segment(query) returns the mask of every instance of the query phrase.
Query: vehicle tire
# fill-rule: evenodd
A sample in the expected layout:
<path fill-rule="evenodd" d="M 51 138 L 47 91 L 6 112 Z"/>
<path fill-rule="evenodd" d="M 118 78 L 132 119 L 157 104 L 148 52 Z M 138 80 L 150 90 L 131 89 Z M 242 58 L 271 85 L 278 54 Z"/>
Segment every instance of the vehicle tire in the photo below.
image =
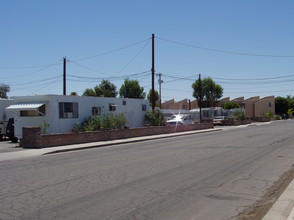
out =
<path fill-rule="evenodd" d="M 12 143 L 17 143 L 18 142 L 18 138 L 14 137 L 12 137 L 11 140 Z"/>

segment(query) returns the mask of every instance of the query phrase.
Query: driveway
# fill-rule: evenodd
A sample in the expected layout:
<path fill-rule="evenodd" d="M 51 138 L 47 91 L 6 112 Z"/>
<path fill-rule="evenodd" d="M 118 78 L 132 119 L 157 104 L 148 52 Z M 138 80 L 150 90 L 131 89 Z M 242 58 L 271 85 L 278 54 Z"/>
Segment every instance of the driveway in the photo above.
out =
<path fill-rule="evenodd" d="M 19 143 L 11 143 L 13 142 L 6 140 L 2 140 L 4 141 L 0 141 L 0 153 L 9 152 L 24 150 L 23 148 L 19 147 Z"/>

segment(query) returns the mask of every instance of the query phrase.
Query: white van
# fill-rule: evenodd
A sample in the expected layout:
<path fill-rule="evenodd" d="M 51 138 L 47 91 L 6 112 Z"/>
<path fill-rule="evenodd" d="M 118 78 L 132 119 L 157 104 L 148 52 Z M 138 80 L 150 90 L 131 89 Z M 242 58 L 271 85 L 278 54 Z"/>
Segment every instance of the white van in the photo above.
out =
<path fill-rule="evenodd" d="M 166 124 L 169 125 L 173 125 L 182 124 L 186 125 L 191 124 L 193 123 L 192 118 L 190 114 L 179 114 L 171 116 L 169 120 L 166 121 Z"/>

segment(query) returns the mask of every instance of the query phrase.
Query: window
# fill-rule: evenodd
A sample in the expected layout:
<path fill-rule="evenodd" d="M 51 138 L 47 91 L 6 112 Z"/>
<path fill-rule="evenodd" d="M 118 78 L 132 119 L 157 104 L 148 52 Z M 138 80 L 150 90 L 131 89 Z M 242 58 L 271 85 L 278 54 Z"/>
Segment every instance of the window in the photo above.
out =
<path fill-rule="evenodd" d="M 20 110 L 20 116 L 23 117 L 28 117 L 43 116 L 45 115 L 45 105 L 43 105 L 37 108 L 38 109 L 26 110 Z"/>
<path fill-rule="evenodd" d="M 269 103 L 269 107 L 273 106 L 271 105 L 273 104 Z"/>
<path fill-rule="evenodd" d="M 146 111 L 146 105 L 142 105 L 142 111 Z"/>
<path fill-rule="evenodd" d="M 92 107 L 92 115 L 101 115 L 101 107 Z"/>
<path fill-rule="evenodd" d="M 122 103 L 122 105 L 126 105 L 126 100 L 123 100 Z"/>
<path fill-rule="evenodd" d="M 116 105 L 112 104 L 109 104 L 109 111 L 116 111 Z"/>
<path fill-rule="evenodd" d="M 66 102 L 60 102 L 59 105 L 59 117 L 62 118 L 78 118 L 78 103 Z"/>

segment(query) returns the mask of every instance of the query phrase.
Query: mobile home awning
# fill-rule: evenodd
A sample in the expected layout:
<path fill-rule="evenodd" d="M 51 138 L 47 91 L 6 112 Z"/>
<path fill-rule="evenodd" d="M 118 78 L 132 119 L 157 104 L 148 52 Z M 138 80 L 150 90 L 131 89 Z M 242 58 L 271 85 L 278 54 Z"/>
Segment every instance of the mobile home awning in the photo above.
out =
<path fill-rule="evenodd" d="M 10 111 L 21 110 L 38 110 L 38 108 L 46 104 L 44 103 L 46 102 L 37 102 L 33 103 L 20 103 L 14 104 L 6 108 L 6 110 Z"/>

